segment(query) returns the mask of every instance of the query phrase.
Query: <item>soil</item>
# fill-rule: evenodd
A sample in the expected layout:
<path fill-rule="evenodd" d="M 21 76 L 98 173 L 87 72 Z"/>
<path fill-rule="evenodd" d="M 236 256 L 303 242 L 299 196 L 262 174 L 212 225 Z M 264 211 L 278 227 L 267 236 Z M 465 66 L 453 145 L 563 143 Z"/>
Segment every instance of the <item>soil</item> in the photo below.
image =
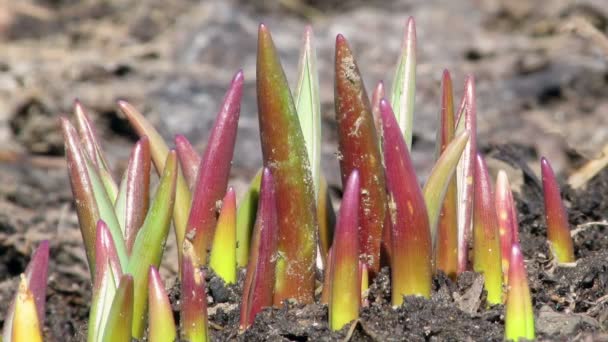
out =
<path fill-rule="evenodd" d="M 257 23 L 264 21 L 270 27 L 290 82 L 295 80 L 299 42 L 305 23 L 313 23 L 318 49 L 323 117 L 323 171 L 336 196 L 340 190 L 333 105 L 333 46 L 336 33 L 344 33 L 351 45 L 369 91 L 378 80 L 385 79 L 389 90 L 406 17 L 416 17 L 419 49 L 413 160 L 422 181 L 432 166 L 439 100 L 439 81 L 443 67 L 452 70 L 458 98 L 466 73 L 476 76 L 479 105 L 478 140 L 492 170 L 507 168 L 516 192 L 521 241 L 532 292 L 539 340 L 562 341 L 608 340 L 608 170 L 604 170 L 582 189 L 562 188 L 574 237 L 577 264 L 566 267 L 554 264 L 546 244 L 538 162 L 540 155 L 547 156 L 563 179 L 608 144 L 608 81 L 608 60 L 596 43 L 567 30 L 574 17 L 583 17 L 602 32 L 608 33 L 608 9 L 602 0 L 572 0 L 540 2 L 522 0 L 342 1 L 284 0 L 269 1 L 119 0 L 103 1 L 28 0 L 0 2 L 0 140 L 0 325 L 33 248 L 44 238 L 52 243 L 44 334 L 47 341 L 85 341 L 90 295 L 90 280 L 67 176 L 57 116 L 70 112 L 75 97 L 84 102 L 96 122 L 107 156 L 117 175 L 123 170 L 135 135 L 115 108 L 117 99 L 126 99 L 142 110 L 168 140 L 178 133 L 186 135 L 201 151 L 230 76 L 242 67 L 246 81 L 231 183 L 240 194 L 261 164 L 255 100 L 255 59 Z M 210 321 L 213 340 L 280 341 L 503 340 L 504 310 L 500 306 L 487 309 L 480 276 L 467 271 L 454 281 L 440 274 L 435 277 L 432 299 L 406 298 L 403 307 L 391 308 L 389 273 L 385 268 L 370 287 L 368 306 L 362 310 L 360 320 L 338 332 L 329 332 L 325 305 L 291 305 L 262 311 L 249 331 L 237 331 L 241 285 L 226 288 L 214 275 L 208 275 Z M 175 245 L 170 238 L 161 269 L 177 313 L 180 286 L 176 281 Z"/>

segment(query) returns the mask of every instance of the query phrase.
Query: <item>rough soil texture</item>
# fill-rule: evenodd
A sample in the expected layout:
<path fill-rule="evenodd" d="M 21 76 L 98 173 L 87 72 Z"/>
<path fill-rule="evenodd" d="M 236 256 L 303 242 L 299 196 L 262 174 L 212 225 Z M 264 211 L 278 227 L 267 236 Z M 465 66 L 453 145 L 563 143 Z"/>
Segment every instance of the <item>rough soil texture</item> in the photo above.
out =
<path fill-rule="evenodd" d="M 333 107 L 333 46 L 336 33 L 347 36 L 369 92 L 380 79 L 389 87 L 407 15 L 416 17 L 418 37 L 418 70 L 413 157 L 420 179 L 424 180 L 434 161 L 434 143 L 439 107 L 439 83 L 443 67 L 451 69 L 459 98 L 465 74 L 474 74 L 477 80 L 479 144 L 488 157 L 491 170 L 507 166 L 517 193 L 521 239 L 533 296 L 539 339 L 566 341 L 608 339 L 608 226 L 588 223 L 608 220 L 608 171 L 604 171 L 582 190 L 563 189 L 572 227 L 587 223 L 574 236 L 577 265 L 559 268 L 552 262 L 545 240 L 545 227 L 538 175 L 538 158 L 545 154 L 563 177 L 597 154 L 608 141 L 608 60 L 596 44 L 569 31 L 573 18 L 581 15 L 603 33 L 608 33 L 608 9 L 603 0 L 528 1 L 524 0 L 338 1 L 300 0 L 262 1 L 186 0 L 104 1 L 27 0 L 0 2 L 0 239 L 0 324 L 32 249 L 44 238 L 52 241 L 45 336 L 48 341 L 83 341 L 90 300 L 89 276 L 63 158 L 63 145 L 57 122 L 58 115 L 69 114 L 75 97 L 91 110 L 109 160 L 117 176 L 124 169 L 134 135 L 114 105 L 117 99 L 129 99 L 170 140 L 175 133 L 185 134 L 201 151 L 232 73 L 242 67 L 246 81 L 231 183 L 240 194 L 261 163 L 255 97 L 255 63 L 257 23 L 263 21 L 270 27 L 289 81 L 295 81 L 299 45 L 305 23 L 312 22 L 318 47 L 323 117 L 323 169 L 336 194 L 340 186 Z M 374 340 L 501 340 L 504 326 L 502 307 L 486 309 L 479 276 L 467 272 L 454 282 L 438 274 L 432 299 L 407 298 L 402 308 L 390 308 L 388 274 L 385 270 L 370 288 L 369 306 L 363 309 L 359 323 L 332 334 L 327 327 L 327 309 L 322 305 L 296 306 L 265 310 L 245 334 L 237 332 L 239 287 L 226 291 L 217 279 L 209 278 L 211 332 L 219 340 L 275 341 Z M 175 289 L 176 251 L 170 237 L 161 270 L 168 287 Z M 176 310 L 180 291 L 171 291 Z"/>

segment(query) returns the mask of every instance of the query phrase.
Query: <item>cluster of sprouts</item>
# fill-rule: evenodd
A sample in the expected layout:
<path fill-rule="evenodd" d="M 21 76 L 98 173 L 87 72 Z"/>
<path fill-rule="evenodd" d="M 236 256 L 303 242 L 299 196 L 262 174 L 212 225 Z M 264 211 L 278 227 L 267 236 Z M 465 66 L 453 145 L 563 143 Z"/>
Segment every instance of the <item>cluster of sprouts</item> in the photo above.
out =
<path fill-rule="evenodd" d="M 442 78 L 436 163 L 421 188 L 410 157 L 415 106 L 416 40 L 414 20 L 408 19 L 402 53 L 397 65 L 392 89 L 388 96 L 381 81 L 369 99 L 354 56 L 344 35 L 337 35 L 335 58 L 335 108 L 343 197 L 338 213 L 334 213 L 320 165 L 321 125 L 318 76 L 311 28 L 305 31 L 297 88 L 290 90 L 268 28 L 260 24 L 256 75 L 258 111 L 263 165 L 237 207 L 237 194 L 228 184 L 237 131 L 243 87 L 243 72 L 237 72 L 229 86 L 203 154 L 198 153 L 184 136 L 177 135 L 171 149 L 152 125 L 129 103 L 121 101 L 117 104 L 140 137 L 132 151 L 126 171 L 120 180 L 115 179 L 102 151 L 94 128 L 82 104 L 75 103 L 75 126 L 66 118 L 61 119 L 70 181 L 91 276 L 92 300 L 88 325 L 88 341 L 129 341 L 146 337 L 149 341 L 174 341 L 177 337 L 194 342 L 209 340 L 205 271 L 210 269 L 227 284 L 237 284 L 239 269 L 245 270 L 240 313 L 240 329 L 248 329 L 263 308 L 282 305 L 287 300 L 310 304 L 316 300 L 328 305 L 330 329 L 339 330 L 358 318 L 361 307 L 367 305 L 367 289 L 384 265 L 390 267 L 392 306 L 402 305 L 404 296 L 431 297 L 432 276 L 439 271 L 453 278 L 470 269 L 483 274 L 488 305 L 505 304 L 506 340 L 533 339 L 535 334 L 532 304 L 519 240 L 517 214 L 507 174 L 500 170 L 495 185 L 477 148 L 475 80 L 470 76 L 466 79 L 462 101 L 455 107 L 450 74 L 445 70 Z M 34 253 L 5 320 L 3 342 L 42 341 L 49 243 L 43 241 Z M 559 188 L 547 159 L 541 159 L 548 238 L 558 263 L 574 262 L 572 242 Z M 179 325 L 175 322 L 171 304 L 158 270 L 171 225 L 177 242 L 181 290 Z M 152 166 L 161 179 L 152 197 L 150 183 Z M 317 269 L 323 273 L 322 295 L 315 299 Z"/>

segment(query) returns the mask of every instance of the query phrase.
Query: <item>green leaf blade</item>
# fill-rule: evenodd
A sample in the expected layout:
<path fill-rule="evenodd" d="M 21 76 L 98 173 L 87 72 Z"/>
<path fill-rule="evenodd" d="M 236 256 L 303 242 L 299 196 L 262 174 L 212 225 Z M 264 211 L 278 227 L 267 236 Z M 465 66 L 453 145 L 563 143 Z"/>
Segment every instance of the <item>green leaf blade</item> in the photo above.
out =
<path fill-rule="evenodd" d="M 164 164 L 165 166 L 156 194 L 144 222 L 135 240 L 132 253 L 126 271 L 133 276 L 135 290 L 133 312 L 134 316 L 132 330 L 133 337 L 139 338 L 143 336 L 147 307 L 149 266 L 159 267 L 170 225 L 175 199 L 177 172 L 177 157 L 175 151 L 170 151 Z"/>
<path fill-rule="evenodd" d="M 319 194 L 320 181 L 321 141 L 321 113 L 319 95 L 319 85 L 315 47 L 314 45 L 312 28 L 309 26 L 305 28 L 304 41 L 299 63 L 299 74 L 297 86 L 294 95 L 294 100 L 301 128 L 307 149 L 309 162 L 315 188 L 315 194 Z"/>
<path fill-rule="evenodd" d="M 416 70 L 416 32 L 414 19 L 411 17 L 407 20 L 406 29 L 402 51 L 397 67 L 393 82 L 391 94 L 391 104 L 405 140 L 409 150 L 411 148 L 413 129 L 413 120 L 415 104 Z"/>

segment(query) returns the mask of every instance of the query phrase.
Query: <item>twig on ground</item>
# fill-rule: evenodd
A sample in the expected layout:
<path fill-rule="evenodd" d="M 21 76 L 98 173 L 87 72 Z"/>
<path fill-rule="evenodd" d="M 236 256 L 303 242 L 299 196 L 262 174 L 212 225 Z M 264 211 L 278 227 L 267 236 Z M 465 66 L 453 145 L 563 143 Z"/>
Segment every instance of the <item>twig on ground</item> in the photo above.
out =
<path fill-rule="evenodd" d="M 568 183 L 571 187 L 575 189 L 579 188 L 583 186 L 596 175 L 608 165 L 608 143 L 602 150 L 601 155 L 597 158 L 589 161 L 584 165 L 576 171 L 570 175 L 568 179 Z"/>
<path fill-rule="evenodd" d="M 587 20 L 580 16 L 576 16 L 571 20 L 563 26 L 563 30 L 572 32 L 586 39 L 590 40 L 598 46 L 608 58 L 608 38 L 600 31 L 596 28 Z"/>
<path fill-rule="evenodd" d="M 595 221 L 583 223 L 576 226 L 576 228 L 571 231 L 570 234 L 573 237 L 591 227 L 598 226 L 608 226 L 608 221 L 606 220 L 602 220 L 604 221 Z"/>

